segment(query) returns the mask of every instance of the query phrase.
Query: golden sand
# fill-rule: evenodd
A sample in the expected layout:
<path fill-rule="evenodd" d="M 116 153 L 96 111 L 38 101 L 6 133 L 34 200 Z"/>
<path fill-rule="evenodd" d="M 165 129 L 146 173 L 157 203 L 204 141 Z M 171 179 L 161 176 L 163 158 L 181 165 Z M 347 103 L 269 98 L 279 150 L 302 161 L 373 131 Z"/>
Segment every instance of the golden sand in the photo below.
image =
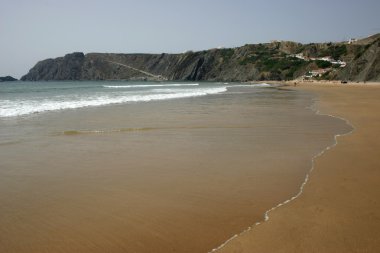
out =
<path fill-rule="evenodd" d="M 329 83 L 298 83 L 296 88 L 311 91 L 317 93 L 320 97 L 318 105 L 319 110 L 323 113 L 345 118 L 354 126 L 354 130 L 351 134 L 338 137 L 338 145 L 329 150 L 315 160 L 315 167 L 300 197 L 281 207 L 271 212 L 268 221 L 257 226 L 253 229 L 233 239 L 217 252 L 255 252 L 264 253 L 287 252 L 321 252 L 325 253 L 350 252 L 378 252 L 380 248 L 380 150 L 380 84 L 340 84 L 336 82 Z"/>
<path fill-rule="evenodd" d="M 311 157 L 333 142 L 333 136 L 347 126 L 344 122 L 329 117 L 317 116 L 308 107 L 313 96 L 308 93 L 285 90 L 263 89 L 259 96 L 254 92 L 228 96 L 174 100 L 141 104 L 119 105 L 89 109 L 48 113 L 16 120 L 1 121 L 0 130 L 9 129 L 15 136 L 16 143 L 0 145 L 0 253 L 63 253 L 188 252 L 206 252 L 220 245 L 226 238 L 245 229 L 247 225 L 263 219 L 263 213 L 271 207 L 297 193 L 310 166 Z"/>

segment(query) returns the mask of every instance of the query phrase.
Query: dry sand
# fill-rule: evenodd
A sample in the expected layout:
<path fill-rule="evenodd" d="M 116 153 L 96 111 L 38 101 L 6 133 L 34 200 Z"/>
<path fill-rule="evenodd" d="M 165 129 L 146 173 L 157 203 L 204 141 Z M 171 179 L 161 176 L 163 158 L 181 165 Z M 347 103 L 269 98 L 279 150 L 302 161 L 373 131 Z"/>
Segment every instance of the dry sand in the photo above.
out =
<path fill-rule="evenodd" d="M 379 252 L 380 248 L 380 137 L 380 85 L 372 84 L 359 84 L 315 83 L 313 84 L 297 84 L 296 88 L 316 92 L 320 98 L 318 108 L 322 114 L 329 114 L 347 119 L 354 127 L 354 131 L 348 135 L 338 137 L 338 145 L 326 152 L 315 160 L 315 166 L 301 196 L 287 204 L 271 212 L 268 221 L 257 226 L 253 229 L 233 239 L 217 252 L 258 252 L 263 253 L 286 252 L 333 252 Z"/>

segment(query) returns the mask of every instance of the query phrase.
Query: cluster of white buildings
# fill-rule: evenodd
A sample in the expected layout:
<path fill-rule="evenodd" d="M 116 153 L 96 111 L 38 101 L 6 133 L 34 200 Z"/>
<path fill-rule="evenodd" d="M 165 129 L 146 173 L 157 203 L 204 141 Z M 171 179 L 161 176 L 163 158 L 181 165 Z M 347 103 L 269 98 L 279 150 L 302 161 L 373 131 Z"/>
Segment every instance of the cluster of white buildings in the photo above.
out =
<path fill-rule="evenodd" d="M 319 60 L 320 61 L 324 61 L 329 62 L 334 65 L 340 65 L 338 66 L 342 68 L 345 67 L 347 65 L 346 62 L 340 60 L 336 60 L 329 56 L 317 58 L 311 57 L 307 57 L 302 54 L 304 53 L 301 53 L 297 54 L 291 55 L 291 57 L 295 57 L 299 59 L 301 59 L 305 61 L 315 61 Z M 318 69 L 309 71 L 304 75 L 301 77 L 304 79 L 308 79 L 316 77 L 320 77 L 327 72 L 331 70 L 331 68 L 326 68 L 322 69 Z"/>
<path fill-rule="evenodd" d="M 340 67 L 344 67 L 346 66 L 346 62 L 340 60 L 336 60 L 328 56 L 327 57 L 317 58 L 309 58 L 312 60 L 320 60 L 329 62 L 335 65 L 339 65 Z"/>
<path fill-rule="evenodd" d="M 319 58 L 307 57 L 304 56 L 303 53 L 301 53 L 297 54 L 291 55 L 291 57 L 295 57 L 299 59 L 301 59 L 307 61 L 314 61 L 318 60 L 325 61 L 329 62 L 335 65 L 339 65 L 341 67 L 345 67 L 347 65 L 346 62 L 340 60 L 336 60 L 332 58 L 329 56 Z"/>
<path fill-rule="evenodd" d="M 312 70 L 307 72 L 303 77 L 304 78 L 320 77 L 325 73 L 329 71 L 331 69 L 318 69 L 316 70 Z"/>

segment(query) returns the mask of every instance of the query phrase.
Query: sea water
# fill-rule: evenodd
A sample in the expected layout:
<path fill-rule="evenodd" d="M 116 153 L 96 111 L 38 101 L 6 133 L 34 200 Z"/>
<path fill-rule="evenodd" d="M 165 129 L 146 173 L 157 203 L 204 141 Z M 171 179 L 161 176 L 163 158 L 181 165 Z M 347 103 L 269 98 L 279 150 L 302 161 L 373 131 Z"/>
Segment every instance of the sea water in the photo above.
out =
<path fill-rule="evenodd" d="M 22 116 L 35 113 L 41 113 L 46 111 L 50 111 L 107 105 L 136 102 L 145 102 L 155 100 L 161 100 L 190 97 L 202 96 L 226 92 L 228 87 L 234 87 L 225 83 L 200 83 L 158 82 L 135 82 L 89 81 L 77 82 L 73 81 L 57 82 L 6 82 L 0 84 L 0 117 L 11 117 Z M 266 86 L 262 84 L 258 86 Z"/>

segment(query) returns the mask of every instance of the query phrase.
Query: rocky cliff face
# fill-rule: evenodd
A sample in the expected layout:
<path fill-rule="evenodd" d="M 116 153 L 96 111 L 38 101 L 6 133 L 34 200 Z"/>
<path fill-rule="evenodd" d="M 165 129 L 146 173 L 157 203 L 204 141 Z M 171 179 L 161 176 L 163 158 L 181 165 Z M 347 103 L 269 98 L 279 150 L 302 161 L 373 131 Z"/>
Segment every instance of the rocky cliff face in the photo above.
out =
<path fill-rule="evenodd" d="M 176 80 L 213 80 L 236 81 L 252 80 L 258 78 L 258 71 L 252 66 L 245 66 L 241 65 L 236 62 L 240 54 L 244 54 L 244 50 L 239 49 L 235 50 L 231 49 L 226 57 L 224 50 L 212 50 L 197 52 L 190 52 L 182 54 L 110 54 L 92 53 L 85 55 L 82 53 L 72 53 L 60 58 L 43 60 L 37 63 L 21 80 L 27 81 L 46 80 L 155 80 L 159 79 Z"/>
<path fill-rule="evenodd" d="M 54 59 L 47 59 L 39 62 L 30 70 L 28 74 L 22 77 L 21 80 L 37 81 L 38 80 L 80 80 L 82 75 L 83 68 L 83 64 L 86 56 L 82 53 L 77 52 L 77 53 L 68 54 L 63 57 L 61 57 Z"/>
<path fill-rule="evenodd" d="M 17 81 L 17 79 L 12 77 L 13 76 L 6 76 L 4 77 L 0 77 L 0 82 Z"/>
<path fill-rule="evenodd" d="M 181 54 L 114 54 L 92 53 L 84 55 L 83 53 L 74 53 L 54 59 L 49 59 L 38 62 L 21 80 L 33 81 L 40 80 L 192 80 L 225 81 L 272 80 L 294 79 L 313 69 L 320 68 L 316 62 L 297 59 L 292 55 L 301 53 L 307 57 L 317 57 L 330 56 L 348 62 L 347 67 L 333 69 L 323 77 L 329 79 L 344 79 L 357 81 L 380 80 L 380 35 L 376 35 L 360 41 L 354 44 L 336 43 L 303 44 L 292 42 L 273 42 L 264 44 L 248 45 L 236 48 L 224 49 L 213 49 L 196 52 L 189 52 Z"/>
<path fill-rule="evenodd" d="M 340 72 L 338 78 L 355 81 L 380 81 L 380 40 L 377 40 L 364 46 L 364 50 L 356 55 L 356 57 Z"/>

